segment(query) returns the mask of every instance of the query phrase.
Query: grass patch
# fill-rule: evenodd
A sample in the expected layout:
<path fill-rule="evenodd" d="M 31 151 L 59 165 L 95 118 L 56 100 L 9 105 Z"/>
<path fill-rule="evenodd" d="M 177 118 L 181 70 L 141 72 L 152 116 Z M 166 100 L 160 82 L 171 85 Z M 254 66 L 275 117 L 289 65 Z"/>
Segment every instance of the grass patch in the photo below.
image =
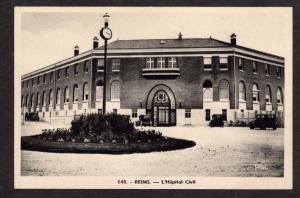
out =
<path fill-rule="evenodd" d="M 51 141 L 39 138 L 36 134 L 35 136 L 25 136 L 21 138 L 21 147 L 23 150 L 40 151 L 46 152 L 65 153 L 90 153 L 113 154 L 118 154 L 141 153 L 145 153 L 157 151 L 168 151 L 172 150 L 183 149 L 195 146 L 196 143 L 192 141 L 179 139 L 171 138 L 164 137 L 164 139 L 156 142 L 130 142 L 126 144 L 124 143 L 104 143 L 95 143 L 91 142 L 87 143 L 85 142 L 65 142 Z"/>

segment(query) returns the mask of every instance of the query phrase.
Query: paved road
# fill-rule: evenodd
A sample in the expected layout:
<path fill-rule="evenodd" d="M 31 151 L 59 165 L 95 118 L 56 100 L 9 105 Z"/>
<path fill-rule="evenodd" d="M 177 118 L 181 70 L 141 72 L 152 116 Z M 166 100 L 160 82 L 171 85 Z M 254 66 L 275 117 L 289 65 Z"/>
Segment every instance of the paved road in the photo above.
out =
<path fill-rule="evenodd" d="M 166 127 L 164 128 L 155 128 L 167 136 L 188 139 L 196 142 L 196 146 L 191 148 L 181 150 L 164 152 L 156 152 L 141 154 L 111 155 L 103 154 L 63 154 L 39 152 L 27 151 L 22 151 L 21 156 L 21 175 L 37 175 L 54 176 L 58 175 L 69 176 L 79 175 L 88 176 L 173 176 L 283 176 L 283 129 L 265 131 L 253 130 L 246 128 L 219 128 L 197 127 Z M 44 128 L 49 128 L 50 125 L 38 123 L 22 125 L 22 135 L 30 135 L 38 133 Z"/>

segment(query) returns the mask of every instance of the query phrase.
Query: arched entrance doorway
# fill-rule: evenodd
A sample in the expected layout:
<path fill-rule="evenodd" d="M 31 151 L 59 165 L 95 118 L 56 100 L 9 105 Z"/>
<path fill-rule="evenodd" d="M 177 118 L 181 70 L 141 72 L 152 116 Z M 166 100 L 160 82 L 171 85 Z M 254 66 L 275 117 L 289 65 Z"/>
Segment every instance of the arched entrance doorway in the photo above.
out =
<path fill-rule="evenodd" d="M 166 126 L 170 125 L 170 100 L 167 94 L 163 91 L 158 91 L 155 95 L 154 97 L 152 107 L 153 105 L 153 125 L 156 126 Z"/>
<path fill-rule="evenodd" d="M 147 99 L 147 105 L 146 110 L 147 114 L 151 116 L 151 118 L 153 126 L 175 126 L 176 124 L 176 104 L 174 95 L 170 88 L 164 85 L 156 85 L 150 92 Z"/>

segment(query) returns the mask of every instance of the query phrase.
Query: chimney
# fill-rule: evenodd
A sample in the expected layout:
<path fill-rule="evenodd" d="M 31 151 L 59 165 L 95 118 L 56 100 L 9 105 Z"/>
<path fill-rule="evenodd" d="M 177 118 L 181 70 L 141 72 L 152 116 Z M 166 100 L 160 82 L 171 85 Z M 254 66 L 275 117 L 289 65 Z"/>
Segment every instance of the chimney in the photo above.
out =
<path fill-rule="evenodd" d="M 79 53 L 79 48 L 77 44 L 74 48 L 74 56 L 77 56 Z"/>
<path fill-rule="evenodd" d="M 236 36 L 238 36 L 234 33 L 232 33 L 230 37 L 231 39 L 231 45 L 234 46 L 236 45 Z"/>
<path fill-rule="evenodd" d="M 93 49 L 98 48 L 99 45 L 99 41 L 97 37 L 94 37 L 93 40 Z"/>
<path fill-rule="evenodd" d="M 178 35 L 178 40 L 182 40 L 182 34 L 181 31 Z"/>

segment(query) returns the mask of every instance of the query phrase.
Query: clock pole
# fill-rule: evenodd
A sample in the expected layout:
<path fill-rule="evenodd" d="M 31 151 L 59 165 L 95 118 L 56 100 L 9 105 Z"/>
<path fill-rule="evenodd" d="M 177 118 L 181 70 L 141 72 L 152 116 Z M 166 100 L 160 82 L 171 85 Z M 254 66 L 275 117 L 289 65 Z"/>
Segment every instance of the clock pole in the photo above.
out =
<path fill-rule="evenodd" d="M 108 40 L 104 39 L 104 75 L 103 73 L 104 77 L 103 75 L 104 79 L 103 77 L 104 80 L 103 87 L 104 85 L 103 90 L 103 114 L 106 114 L 106 69 L 107 65 L 106 67 L 107 63 L 107 41 Z"/>
<path fill-rule="evenodd" d="M 108 20 L 110 16 L 106 13 L 105 13 L 103 17 L 104 19 L 104 26 L 100 31 L 100 35 L 101 37 L 104 41 L 104 62 L 103 79 L 103 100 L 102 104 L 103 106 L 102 108 L 103 114 L 106 114 L 106 82 L 107 64 L 107 40 L 109 40 L 112 36 L 111 30 L 108 27 Z"/>

